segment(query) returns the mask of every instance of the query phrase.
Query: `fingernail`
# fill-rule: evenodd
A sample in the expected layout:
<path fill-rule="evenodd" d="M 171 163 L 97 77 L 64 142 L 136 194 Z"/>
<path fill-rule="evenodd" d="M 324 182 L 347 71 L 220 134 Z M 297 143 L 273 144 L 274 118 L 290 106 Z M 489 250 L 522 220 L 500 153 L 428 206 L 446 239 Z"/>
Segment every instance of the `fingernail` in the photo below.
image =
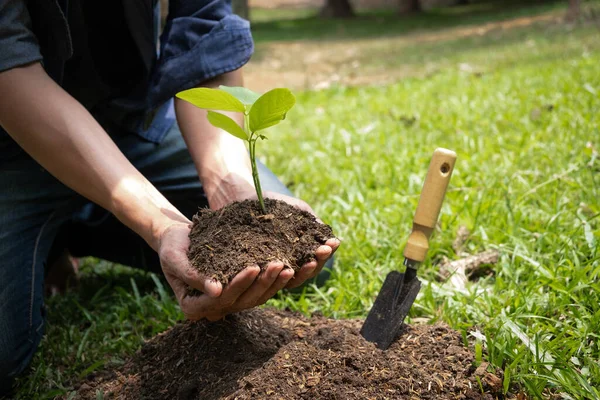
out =
<path fill-rule="evenodd" d="M 206 294 L 211 297 L 217 297 L 221 294 L 220 293 L 222 287 L 220 282 L 219 282 L 218 282 L 215 278 L 209 279 L 205 282 L 205 286 L 204 290 L 205 294 Z"/>
<path fill-rule="evenodd" d="M 284 266 L 278 266 L 276 267 L 271 269 L 269 276 L 269 278 L 274 279 L 276 279 L 282 271 L 283 267 Z"/>
<path fill-rule="evenodd" d="M 283 278 L 287 280 L 285 281 L 289 280 L 294 277 L 295 273 L 293 269 L 289 268 L 285 268 L 281 273 L 280 275 L 283 275 Z"/>
<path fill-rule="evenodd" d="M 332 251 L 332 248 L 330 246 L 326 245 L 322 246 L 320 246 L 317 250 L 317 252 L 328 253 L 329 255 Z"/>
<path fill-rule="evenodd" d="M 261 268 L 257 265 L 254 266 L 250 268 L 253 270 L 254 273 L 255 271 L 257 274 L 261 272 Z"/>
<path fill-rule="evenodd" d="M 319 263 L 315 260 L 313 260 L 303 265 L 302 268 L 303 270 L 312 269 L 316 268 L 318 264 Z"/>

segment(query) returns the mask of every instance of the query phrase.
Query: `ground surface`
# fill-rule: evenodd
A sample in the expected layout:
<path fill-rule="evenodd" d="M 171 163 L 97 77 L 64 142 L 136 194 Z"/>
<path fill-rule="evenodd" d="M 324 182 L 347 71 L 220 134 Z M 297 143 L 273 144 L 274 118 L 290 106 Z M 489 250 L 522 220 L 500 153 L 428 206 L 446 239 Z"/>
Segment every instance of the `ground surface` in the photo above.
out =
<path fill-rule="evenodd" d="M 482 367 L 476 368 L 474 355 L 464 346 L 461 334 L 443 325 L 419 325 L 407 328 L 400 339 L 384 352 L 362 338 L 358 333 L 362 320 L 334 320 L 321 317 L 308 319 L 296 314 L 280 311 L 259 310 L 242 313 L 215 323 L 183 323 L 152 339 L 119 371 L 104 374 L 80 387 L 79 396 L 85 399 L 96 399 L 99 392 L 107 399 L 176 399 L 185 400 L 282 398 L 287 399 L 471 399 L 491 399 L 502 391 L 502 379 Z"/>
<path fill-rule="evenodd" d="M 315 259 L 314 255 L 318 247 L 334 236 L 329 226 L 318 222 L 313 215 L 281 201 L 265 199 L 266 214 L 263 213 L 257 200 L 233 203 L 217 211 L 202 209 L 193 219 L 193 225 L 190 235 L 189 257 L 192 265 L 205 276 L 216 279 L 225 284 L 246 267 L 255 265 L 264 268 L 272 261 L 282 261 L 285 267 L 298 270 L 305 264 Z"/>
<path fill-rule="evenodd" d="M 600 217 L 600 166 L 597 153 L 600 146 L 600 45 L 598 23 L 590 20 L 573 25 L 553 20 L 486 31 L 480 35 L 452 38 L 455 29 L 560 12 L 566 1 L 497 10 L 498 0 L 485 10 L 486 3 L 433 12 L 408 20 L 362 18 L 340 33 L 338 23 L 304 20 L 266 21 L 257 26 L 258 53 L 253 63 L 268 59 L 260 46 L 303 39 L 309 46 L 317 35 L 323 47 L 344 40 L 350 45 L 361 38 L 370 37 L 374 40 L 357 54 L 359 75 L 364 67 L 380 65 L 382 73 L 406 68 L 415 73 L 385 85 L 348 87 L 331 82 L 330 89 L 298 93 L 297 105 L 263 145 L 260 157 L 344 239 L 337 255 L 337 268 L 326 287 L 278 296 L 269 304 L 306 313 L 318 311 L 335 318 L 365 317 L 388 271 L 400 268 L 402 252 L 431 154 L 437 145 L 456 150 L 459 157 L 427 261 L 418 272 L 423 285 L 409 320 L 444 321 L 474 341 L 484 360 L 504 369 L 503 388 L 513 385 L 534 397 L 544 398 L 552 394 L 574 399 L 599 399 L 600 375 Z M 75 385 L 100 368 L 118 366 L 140 347 L 141 342 L 175 324 L 182 316 L 167 286 L 159 277 L 93 260 L 85 260 L 81 289 L 48 302 L 48 332 L 27 376 L 20 381 L 19 398 L 75 397 Z M 453 260 L 488 249 L 497 249 L 501 256 L 488 274 L 460 289 L 436 280 L 438 265 L 445 258 Z M 462 225 L 470 231 L 460 252 L 451 247 Z M 402 52 L 377 46 L 376 31 L 386 43 L 405 43 Z M 291 75 L 302 68 L 302 53 L 286 65 Z M 431 42 L 417 40 L 433 33 L 446 34 Z"/>
<path fill-rule="evenodd" d="M 254 90 L 265 91 L 278 85 L 299 89 L 324 89 L 334 86 L 389 84 L 404 78 L 430 76 L 449 68 L 461 68 L 474 73 L 484 72 L 488 65 L 509 66 L 520 58 L 531 43 L 518 43 L 522 38 L 522 28 L 540 29 L 552 36 L 560 33 L 550 28 L 560 26 L 565 11 L 554 2 L 531 4 L 510 2 L 483 2 L 468 8 L 455 7 L 429 11 L 426 18 L 416 17 L 401 18 L 385 12 L 369 12 L 354 20 L 329 21 L 325 26 L 320 19 L 314 17 L 315 11 L 288 10 L 256 12 L 253 30 L 256 43 L 256 53 L 247 68 L 249 76 L 245 83 Z M 540 55 L 552 50 L 543 42 L 537 42 L 535 52 Z M 278 14 L 281 20 L 266 20 L 273 12 Z"/>

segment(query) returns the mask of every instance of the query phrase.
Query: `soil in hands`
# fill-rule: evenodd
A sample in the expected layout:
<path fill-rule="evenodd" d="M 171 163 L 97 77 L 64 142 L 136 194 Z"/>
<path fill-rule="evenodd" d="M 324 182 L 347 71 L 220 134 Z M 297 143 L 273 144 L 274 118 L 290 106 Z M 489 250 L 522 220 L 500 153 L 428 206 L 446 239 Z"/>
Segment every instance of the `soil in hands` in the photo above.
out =
<path fill-rule="evenodd" d="M 283 262 L 285 267 L 291 268 L 297 271 L 306 263 L 314 260 L 314 254 L 318 247 L 334 236 L 330 227 L 317 221 L 311 213 L 301 210 L 282 201 L 265 199 L 266 215 L 261 210 L 257 200 L 248 200 L 233 203 L 217 211 L 202 209 L 193 217 L 193 225 L 190 235 L 190 246 L 188 256 L 193 266 L 206 276 L 216 279 L 225 284 L 246 267 L 258 266 L 264 269 L 269 262 L 277 260 Z"/>
<path fill-rule="evenodd" d="M 236 314 L 216 322 L 183 322 L 150 340 L 122 367 L 87 382 L 79 388 L 78 395 L 85 399 L 95 399 L 101 391 L 104 399 L 146 400 L 171 399 L 189 400 L 310 399 L 487 399 L 502 398 L 502 377 L 498 374 L 487 371 L 485 366 L 475 367 L 474 355 L 463 343 L 461 334 L 444 325 L 423 325 L 405 326 L 403 335 L 387 351 L 381 351 L 359 335 L 362 320 L 334 320 L 321 317 L 306 318 L 292 313 L 267 309 L 259 309 Z"/>

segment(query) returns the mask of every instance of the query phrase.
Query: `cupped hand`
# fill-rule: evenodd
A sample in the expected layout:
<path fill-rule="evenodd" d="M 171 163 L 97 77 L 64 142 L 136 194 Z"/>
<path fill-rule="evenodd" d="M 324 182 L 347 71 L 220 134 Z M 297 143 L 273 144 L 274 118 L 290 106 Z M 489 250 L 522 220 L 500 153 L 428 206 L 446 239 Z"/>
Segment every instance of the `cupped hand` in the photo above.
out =
<path fill-rule="evenodd" d="M 169 284 L 172 288 L 185 317 L 191 320 L 197 320 L 205 318 L 212 321 L 220 319 L 226 315 L 263 304 L 280 290 L 288 285 L 294 274 L 293 270 L 284 267 L 282 262 L 271 262 L 261 274 L 259 266 L 248 267 L 235 276 L 224 288 L 219 282 L 201 275 L 189 262 L 187 252 L 190 244 L 189 237 L 190 228 L 188 224 L 181 223 L 170 226 L 162 233 L 158 251 L 163 272 Z M 199 295 L 190 293 L 189 287 L 196 289 L 203 294 Z"/>
<path fill-rule="evenodd" d="M 236 175 L 232 175 L 211 190 L 206 191 L 206 193 L 211 209 L 217 210 L 235 201 L 242 201 L 248 199 L 257 199 L 256 192 L 252 184 Z M 335 252 L 341 243 L 338 238 L 329 238 L 322 246 L 318 247 L 315 253 L 315 260 L 304 265 L 289 282 L 285 287 L 289 289 L 301 286 L 304 282 L 317 276 L 321 271 L 327 261 Z M 322 222 L 307 203 L 299 199 L 272 191 L 264 191 L 262 196 L 269 198 L 283 201 L 300 209 L 309 212 L 315 216 L 319 222 Z"/>

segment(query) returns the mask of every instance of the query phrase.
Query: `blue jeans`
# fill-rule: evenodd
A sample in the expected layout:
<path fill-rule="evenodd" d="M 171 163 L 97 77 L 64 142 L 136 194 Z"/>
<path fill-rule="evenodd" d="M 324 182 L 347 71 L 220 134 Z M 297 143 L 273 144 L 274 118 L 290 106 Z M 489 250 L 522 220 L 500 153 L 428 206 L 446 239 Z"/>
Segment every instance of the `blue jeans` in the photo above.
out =
<path fill-rule="evenodd" d="M 0 135 L 0 385 L 0 396 L 9 391 L 15 376 L 27 367 L 43 335 L 45 318 L 43 291 L 45 266 L 66 247 L 74 256 L 93 256 L 115 262 L 156 272 L 161 271 L 158 256 L 143 240 L 117 220 L 113 215 L 89 202 L 62 184 L 37 164 L 9 136 Z M 208 205 L 196 171 L 176 123 L 161 144 L 148 142 L 134 134 L 113 135 L 113 139 L 131 162 L 183 213 L 190 218 L 202 206 Z M 288 189 L 264 165 L 258 164 L 263 190 L 291 195 Z"/>

